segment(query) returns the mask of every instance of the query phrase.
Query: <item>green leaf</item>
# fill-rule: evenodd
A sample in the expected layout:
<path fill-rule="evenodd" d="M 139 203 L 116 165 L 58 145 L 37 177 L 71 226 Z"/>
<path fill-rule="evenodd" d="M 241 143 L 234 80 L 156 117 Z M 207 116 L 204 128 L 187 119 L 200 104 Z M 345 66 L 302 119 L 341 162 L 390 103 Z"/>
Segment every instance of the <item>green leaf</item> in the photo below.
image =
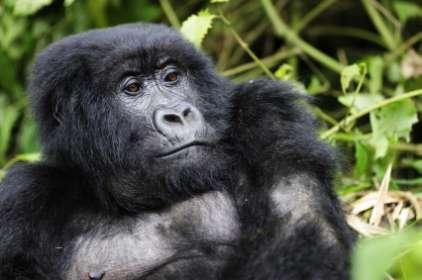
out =
<path fill-rule="evenodd" d="M 211 0 L 211 3 L 224 3 L 229 2 L 229 0 Z"/>
<path fill-rule="evenodd" d="M 349 94 L 342 96 L 338 97 L 339 102 L 347 107 L 351 108 L 351 113 L 357 113 L 374 105 L 380 102 L 384 99 L 381 95 L 377 94 Z"/>
<path fill-rule="evenodd" d="M 4 163 L 6 157 L 6 153 L 8 149 L 13 127 L 19 115 L 16 109 L 6 103 L 4 99 L 0 99 L 0 122 L 1 126 L 0 127 L 0 164 Z"/>
<path fill-rule="evenodd" d="M 13 159 L 11 160 L 14 162 L 24 161 L 25 162 L 36 162 L 41 160 L 41 154 L 39 153 L 29 153 L 25 154 L 22 154 L 18 155 Z"/>
<path fill-rule="evenodd" d="M 370 79 L 369 80 L 369 92 L 373 94 L 380 93 L 382 88 L 383 82 L 383 71 L 384 63 L 382 58 L 378 56 L 374 56 L 376 57 L 371 57 L 368 62 L 368 71 Z"/>
<path fill-rule="evenodd" d="M 400 233 L 388 236 L 369 239 L 364 239 L 359 242 L 354 252 L 352 260 L 353 265 L 352 268 L 352 275 L 354 280 L 381 280 L 385 279 L 385 273 L 394 263 L 399 255 L 410 246 L 411 246 L 421 238 L 421 234 L 414 231 L 404 231 Z M 383 255 L 379 255 L 381 251 Z"/>
<path fill-rule="evenodd" d="M 76 0 L 65 0 L 64 2 L 64 6 L 67 7 L 71 6 L 74 2 Z"/>
<path fill-rule="evenodd" d="M 412 161 L 406 161 L 406 166 L 409 166 L 415 169 L 420 173 L 422 173 L 422 160 L 416 160 Z M 420 178 L 421 179 L 422 181 L 422 178 Z"/>
<path fill-rule="evenodd" d="M 375 148 L 375 157 L 380 158 L 386 155 L 389 143 L 396 143 L 399 139 L 403 139 L 406 141 L 410 141 L 410 133 L 413 125 L 418 121 L 417 110 L 413 101 L 411 100 L 404 100 L 402 101 L 391 104 L 377 111 L 370 114 L 370 120 L 372 131 L 372 136 L 370 140 L 371 145 Z"/>
<path fill-rule="evenodd" d="M 25 16 L 34 14 L 35 13 L 45 6 L 51 5 L 50 4 L 54 1 L 52 0 L 16 0 L 14 7 L 14 14 L 17 15 L 21 15 Z"/>
<path fill-rule="evenodd" d="M 355 173 L 357 177 L 361 177 L 364 176 L 369 165 L 369 158 L 370 158 L 369 154 L 370 152 L 364 144 L 360 141 L 355 141 Z"/>
<path fill-rule="evenodd" d="M 358 63 L 360 64 L 355 64 L 347 66 L 342 70 L 341 75 L 341 82 L 342 90 L 345 94 L 350 86 L 353 80 L 357 80 L 359 81 L 363 80 L 366 74 L 366 65 L 363 63 Z"/>
<path fill-rule="evenodd" d="M 393 83 L 397 83 L 401 80 L 402 76 L 401 68 L 399 63 L 397 61 L 393 61 L 395 62 L 390 63 L 387 69 L 387 77 L 389 81 Z"/>
<path fill-rule="evenodd" d="M 283 64 L 276 70 L 275 75 L 275 77 L 280 80 L 291 80 L 293 76 L 294 71 L 292 66 L 288 64 Z"/>
<path fill-rule="evenodd" d="M 407 1 L 399 1 L 395 0 L 397 1 L 393 1 L 394 10 L 395 9 L 401 23 L 405 23 L 409 18 L 415 17 L 422 16 L 422 7 L 418 4 Z"/>
<path fill-rule="evenodd" d="M 20 132 L 17 139 L 19 144 L 20 152 L 27 154 L 37 152 L 40 150 L 40 145 L 38 141 L 38 131 L 37 126 L 35 122 L 32 118 L 26 117 L 20 129 Z"/>
<path fill-rule="evenodd" d="M 212 22 L 216 15 L 211 14 L 207 9 L 198 13 L 198 15 L 193 15 L 183 22 L 182 26 L 180 30 L 183 36 L 191 42 L 197 47 L 199 48 L 205 36 L 208 32 L 212 25 Z"/>
<path fill-rule="evenodd" d="M 318 94 L 327 91 L 329 88 L 329 84 L 328 82 L 322 83 L 316 76 L 312 76 L 307 88 L 306 91 L 308 93 L 311 95 Z"/>

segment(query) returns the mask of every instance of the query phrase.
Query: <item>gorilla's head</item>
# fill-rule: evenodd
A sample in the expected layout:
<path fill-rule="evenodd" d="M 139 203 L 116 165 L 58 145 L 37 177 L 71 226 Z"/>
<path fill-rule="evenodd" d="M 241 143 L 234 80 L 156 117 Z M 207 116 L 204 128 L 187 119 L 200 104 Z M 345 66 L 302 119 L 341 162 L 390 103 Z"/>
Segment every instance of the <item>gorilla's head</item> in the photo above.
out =
<path fill-rule="evenodd" d="M 210 61 L 172 29 L 159 25 L 125 25 L 107 29 L 92 31 L 69 37 L 50 46 L 39 56 L 35 64 L 30 89 L 33 110 L 40 126 L 42 143 L 47 160 L 97 181 L 102 180 L 105 184 L 99 192 L 108 192 L 109 198 L 129 207 L 147 208 L 164 205 L 166 201 L 212 188 L 218 188 L 227 183 L 225 174 L 229 173 L 230 158 L 224 153 L 220 142 L 228 126 L 229 114 L 229 95 L 231 84 L 216 74 Z"/>

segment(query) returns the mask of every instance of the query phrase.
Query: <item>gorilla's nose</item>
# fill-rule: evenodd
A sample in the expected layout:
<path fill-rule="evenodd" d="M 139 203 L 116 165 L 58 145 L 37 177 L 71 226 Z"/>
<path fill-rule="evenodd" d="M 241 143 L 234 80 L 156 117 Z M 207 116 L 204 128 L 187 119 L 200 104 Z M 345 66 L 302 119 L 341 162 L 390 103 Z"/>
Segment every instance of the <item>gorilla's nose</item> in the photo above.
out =
<path fill-rule="evenodd" d="M 183 103 L 173 107 L 161 108 L 157 109 L 154 113 L 153 121 L 156 128 L 162 134 L 169 139 L 173 139 L 186 140 L 194 139 L 195 134 L 200 131 L 204 128 L 204 122 L 203 117 L 199 110 L 193 106 L 189 104 Z"/>

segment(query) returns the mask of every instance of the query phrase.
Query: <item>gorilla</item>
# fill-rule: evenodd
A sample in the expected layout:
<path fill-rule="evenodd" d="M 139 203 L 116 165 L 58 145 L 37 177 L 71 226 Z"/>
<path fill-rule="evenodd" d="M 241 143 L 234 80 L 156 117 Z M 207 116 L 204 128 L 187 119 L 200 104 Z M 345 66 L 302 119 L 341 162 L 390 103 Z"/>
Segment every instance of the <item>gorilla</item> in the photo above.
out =
<path fill-rule="evenodd" d="M 210 60 L 182 38 L 179 33 L 165 26 L 152 24 L 131 24 L 91 31 L 68 37 L 51 45 L 36 58 L 28 89 L 31 105 L 39 126 L 44 160 L 34 164 L 19 164 L 10 170 L 0 186 L 0 279 L 62 279 L 120 280 L 127 279 L 254 279 L 349 279 L 349 256 L 354 237 L 347 225 L 332 185 L 336 163 L 332 151 L 315 136 L 315 121 L 306 110 L 306 98 L 288 84 L 262 79 L 236 85 L 216 73 Z"/>

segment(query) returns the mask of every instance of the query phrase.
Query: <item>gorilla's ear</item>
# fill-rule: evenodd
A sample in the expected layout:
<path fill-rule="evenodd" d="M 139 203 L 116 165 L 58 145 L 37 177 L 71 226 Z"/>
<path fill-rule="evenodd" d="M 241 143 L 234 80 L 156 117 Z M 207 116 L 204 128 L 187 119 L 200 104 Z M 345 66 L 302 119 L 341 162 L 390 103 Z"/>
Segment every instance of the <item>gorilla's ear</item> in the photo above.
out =
<path fill-rule="evenodd" d="M 89 79 L 89 71 L 83 49 L 78 46 L 74 41 L 68 41 L 64 40 L 54 44 L 49 47 L 38 56 L 34 65 L 28 90 L 32 106 L 33 112 L 40 126 L 42 133 L 49 133 L 62 123 L 66 108 L 72 95 L 73 97 L 77 91 L 81 92 L 87 89 L 86 85 Z"/>
<path fill-rule="evenodd" d="M 51 103 L 52 115 L 54 119 L 57 123 L 57 125 L 62 125 L 63 123 L 63 107 L 62 103 L 57 100 L 52 100 Z M 51 96 L 51 98 L 54 98 L 56 96 Z"/>

